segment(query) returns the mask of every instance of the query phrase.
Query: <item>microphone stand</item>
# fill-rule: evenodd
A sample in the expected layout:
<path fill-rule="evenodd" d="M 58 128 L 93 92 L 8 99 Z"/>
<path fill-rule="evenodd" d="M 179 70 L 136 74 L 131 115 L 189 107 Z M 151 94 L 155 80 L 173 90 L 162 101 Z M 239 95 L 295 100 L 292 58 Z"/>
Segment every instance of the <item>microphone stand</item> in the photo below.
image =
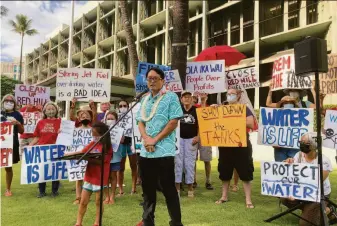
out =
<path fill-rule="evenodd" d="M 83 154 L 80 159 L 75 163 L 78 164 L 79 164 L 84 158 L 88 153 L 90 153 L 103 138 L 104 137 L 109 134 L 110 136 L 110 131 L 115 128 L 122 119 L 139 103 L 142 97 L 142 96 L 146 94 L 146 92 L 143 92 L 135 97 L 134 100 L 135 102 L 122 117 L 119 117 L 115 124 L 110 127 L 108 131 L 101 136 L 87 152 Z M 104 172 L 104 155 L 102 154 L 106 154 L 107 150 L 105 145 L 103 145 L 102 153 L 101 158 L 101 164 L 100 187 L 101 191 L 100 196 L 100 209 L 99 226 L 102 226 L 102 222 L 103 202 L 103 186 Z"/>

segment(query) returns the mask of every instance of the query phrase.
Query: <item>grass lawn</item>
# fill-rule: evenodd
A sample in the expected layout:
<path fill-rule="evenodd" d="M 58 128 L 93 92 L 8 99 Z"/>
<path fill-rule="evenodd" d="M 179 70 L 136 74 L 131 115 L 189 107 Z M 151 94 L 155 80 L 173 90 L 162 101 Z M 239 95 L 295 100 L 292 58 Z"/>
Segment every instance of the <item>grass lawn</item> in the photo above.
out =
<path fill-rule="evenodd" d="M 221 205 L 217 205 L 213 203 L 221 196 L 221 183 L 218 178 L 217 167 L 217 160 L 213 160 L 212 164 L 212 177 L 215 190 L 210 192 L 204 188 L 204 176 L 203 163 L 198 161 L 198 178 L 199 186 L 196 190 L 196 197 L 192 199 L 187 198 L 187 192 L 182 192 L 181 205 L 183 222 L 185 226 L 197 226 L 252 225 L 294 225 L 298 224 L 298 219 L 291 215 L 286 216 L 271 223 L 264 223 L 263 220 L 279 212 L 278 199 L 260 195 L 260 173 L 259 165 L 256 163 L 255 175 L 255 179 L 253 183 L 253 202 L 255 205 L 255 209 L 246 209 L 242 184 L 238 193 L 229 193 L 229 202 Z M 62 186 L 60 189 L 60 196 L 52 199 L 49 195 L 51 191 L 51 183 L 47 183 L 47 192 L 48 196 L 42 199 L 36 198 L 37 192 L 37 185 L 20 185 L 20 163 L 14 166 L 14 179 L 12 189 L 13 197 L 4 197 L 3 194 L 5 190 L 5 170 L 2 170 L 1 177 L 1 225 L 6 226 L 18 225 L 27 226 L 72 226 L 76 221 L 76 217 L 78 206 L 71 204 L 76 196 L 72 191 L 74 184 L 67 181 L 62 181 Z M 141 219 L 142 209 L 138 204 L 142 201 L 140 187 L 137 195 L 132 196 L 128 194 L 116 200 L 116 204 L 105 206 L 103 218 L 103 225 L 126 226 L 133 226 Z M 156 225 L 161 226 L 167 226 L 169 219 L 163 195 L 158 192 L 158 199 L 156 211 Z M 93 196 L 89 204 L 87 212 L 84 219 L 84 226 L 93 225 L 95 214 L 95 208 Z M 126 187 L 125 189 L 126 193 L 130 193 L 130 170 L 127 168 L 125 181 Z M 333 187 L 332 199 L 335 200 L 337 193 L 334 187 L 337 177 L 336 171 L 330 177 Z"/>

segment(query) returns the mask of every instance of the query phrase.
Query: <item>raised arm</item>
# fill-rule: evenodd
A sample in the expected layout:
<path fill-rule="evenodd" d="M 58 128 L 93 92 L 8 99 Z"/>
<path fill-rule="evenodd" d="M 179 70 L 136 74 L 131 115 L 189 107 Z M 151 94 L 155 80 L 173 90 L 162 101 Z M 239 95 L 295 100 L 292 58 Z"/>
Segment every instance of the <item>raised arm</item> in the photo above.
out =
<path fill-rule="evenodd" d="M 273 82 L 271 81 L 269 86 L 269 90 L 266 102 L 266 105 L 267 107 L 276 108 L 277 104 L 272 102 L 272 92 Z"/>
<path fill-rule="evenodd" d="M 89 106 L 93 113 L 93 117 L 92 122 L 96 122 L 97 118 L 97 106 L 94 101 L 90 100 L 89 102 Z"/>
<path fill-rule="evenodd" d="M 71 122 L 72 121 L 76 121 L 75 108 L 77 100 L 75 97 L 74 97 L 71 102 L 70 105 L 69 113 L 70 117 Z"/>

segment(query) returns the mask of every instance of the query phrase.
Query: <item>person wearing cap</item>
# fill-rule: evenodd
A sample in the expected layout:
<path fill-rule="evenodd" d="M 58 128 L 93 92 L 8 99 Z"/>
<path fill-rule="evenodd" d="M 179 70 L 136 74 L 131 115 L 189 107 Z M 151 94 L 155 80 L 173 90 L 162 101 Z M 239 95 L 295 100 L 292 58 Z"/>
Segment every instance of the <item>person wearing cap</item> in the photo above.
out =
<path fill-rule="evenodd" d="M 182 104 L 183 116 L 180 120 L 180 146 L 179 153 L 175 157 L 175 178 L 176 186 L 179 196 L 180 194 L 180 183 L 182 183 L 182 175 L 185 171 L 185 182 L 188 186 L 188 197 L 193 198 L 194 196 L 193 184 L 194 180 L 194 169 L 196 162 L 196 158 L 199 140 L 198 129 L 198 121 L 196 111 L 196 107 L 192 103 L 192 93 L 188 91 L 183 91 L 181 94 L 181 100 Z"/>
<path fill-rule="evenodd" d="M 289 158 L 284 161 L 289 164 L 296 163 L 313 164 L 318 165 L 317 140 L 317 132 L 309 132 L 300 137 L 300 151 L 293 158 Z M 299 225 L 302 226 L 316 225 L 320 225 L 320 202 L 304 202 L 304 204 L 302 207 L 302 212 L 301 217 L 309 221 L 309 222 L 300 219 Z M 324 196 L 329 197 L 331 192 L 331 186 L 330 182 L 329 177 L 330 172 L 332 172 L 332 165 L 330 161 L 326 156 L 322 154 L 323 168 L 324 192 Z M 290 208 L 295 206 L 304 201 L 296 200 L 292 197 L 287 198 L 282 198 L 281 201 L 283 204 Z M 335 212 L 333 208 L 328 205 L 325 211 L 330 218 L 334 218 Z M 319 200 L 319 194 L 318 197 Z"/>
<path fill-rule="evenodd" d="M 29 146 L 40 145 L 46 145 L 55 144 L 57 139 L 58 134 L 60 129 L 61 120 L 58 116 L 58 106 L 53 102 L 49 102 L 44 105 L 42 112 L 43 112 L 43 118 L 37 124 L 34 133 L 34 139 L 30 142 Z M 46 182 L 43 183 L 39 183 L 39 195 L 36 197 L 41 198 L 46 196 Z M 59 181 L 52 181 L 52 197 L 55 197 L 59 195 L 58 191 L 59 187 Z"/>

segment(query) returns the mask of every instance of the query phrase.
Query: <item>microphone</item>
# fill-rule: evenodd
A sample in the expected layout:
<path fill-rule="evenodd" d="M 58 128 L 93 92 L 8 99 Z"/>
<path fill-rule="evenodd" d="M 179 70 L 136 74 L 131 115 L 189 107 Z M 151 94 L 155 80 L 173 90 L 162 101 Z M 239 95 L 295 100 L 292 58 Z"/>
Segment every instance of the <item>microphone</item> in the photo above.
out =
<path fill-rule="evenodd" d="M 143 95 L 147 93 L 149 90 L 147 87 L 146 89 L 137 95 L 137 96 L 133 99 L 137 101 L 141 99 Z"/>

